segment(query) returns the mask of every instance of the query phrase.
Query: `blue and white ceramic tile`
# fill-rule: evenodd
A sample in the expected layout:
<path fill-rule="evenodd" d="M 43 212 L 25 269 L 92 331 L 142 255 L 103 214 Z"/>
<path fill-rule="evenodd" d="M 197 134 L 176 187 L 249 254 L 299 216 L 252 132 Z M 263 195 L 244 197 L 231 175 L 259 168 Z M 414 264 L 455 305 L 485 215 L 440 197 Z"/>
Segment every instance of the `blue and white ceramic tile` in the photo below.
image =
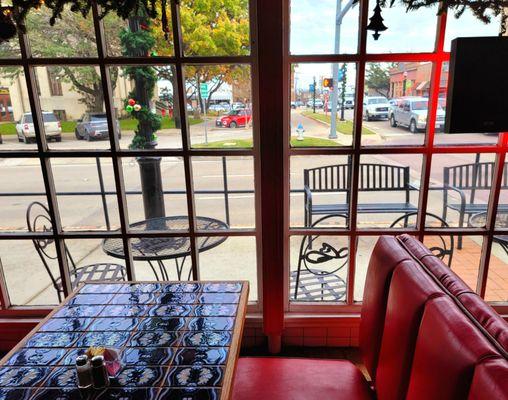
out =
<path fill-rule="evenodd" d="M 196 294 L 190 293 L 176 292 L 178 293 L 164 293 L 160 295 L 157 299 L 157 304 L 194 304 L 196 301 Z"/>
<path fill-rule="evenodd" d="M 103 309 L 98 316 L 101 317 L 138 317 L 146 314 L 148 309 L 147 306 L 133 305 L 106 305 Z"/>
<path fill-rule="evenodd" d="M 176 292 L 186 292 L 190 293 L 193 292 L 197 292 L 201 289 L 200 284 L 196 283 L 172 283 L 170 284 L 166 284 L 162 286 L 162 291 L 175 293 Z"/>
<path fill-rule="evenodd" d="M 43 384 L 43 386 L 48 387 L 53 387 L 57 388 L 66 387 L 77 387 L 77 380 L 76 371 L 75 367 L 56 367 L 53 371 L 47 380 Z"/>
<path fill-rule="evenodd" d="M 38 331 L 45 332 L 67 332 L 82 331 L 86 330 L 92 319 L 82 318 L 55 318 L 47 321 Z"/>
<path fill-rule="evenodd" d="M 197 316 L 236 316 L 237 305 L 229 304 L 206 304 L 195 307 L 194 314 Z"/>
<path fill-rule="evenodd" d="M 175 387 L 210 387 L 219 386 L 222 380 L 223 375 L 223 371 L 220 367 L 198 366 L 188 366 L 186 367 L 179 367 L 171 368 L 166 379 L 165 385 Z"/>
<path fill-rule="evenodd" d="M 199 295 L 198 302 L 202 304 L 215 303 L 238 303 L 240 298 L 240 293 L 203 293 Z"/>
<path fill-rule="evenodd" d="M 102 391 L 97 394 L 94 400 L 156 400 L 159 388 L 109 388 Z"/>
<path fill-rule="evenodd" d="M 64 366 L 74 366 L 75 364 L 76 358 L 81 355 L 85 354 L 88 348 L 86 347 L 83 347 L 79 348 L 72 348 L 68 351 L 60 362 L 59 364 L 63 365 Z"/>
<path fill-rule="evenodd" d="M 85 305 L 81 306 L 64 306 L 57 312 L 51 318 L 75 318 L 90 317 L 94 317 L 99 314 L 103 307 L 102 305 L 98 305 L 88 306 Z"/>
<path fill-rule="evenodd" d="M 116 332 L 88 332 L 83 334 L 78 340 L 76 344 L 79 347 L 99 346 L 102 347 L 119 347 L 123 346 L 128 339 L 130 335 L 129 331 L 123 332 L 118 331 Z"/>
<path fill-rule="evenodd" d="M 138 305 L 151 304 L 155 303 L 155 298 L 154 294 L 148 293 L 120 293 L 115 296 L 109 304 L 116 305 Z"/>
<path fill-rule="evenodd" d="M 184 328 L 185 324 L 185 318 L 157 317 L 148 317 L 143 320 L 139 326 L 138 330 L 155 331 L 161 330 L 162 331 L 175 331 Z"/>
<path fill-rule="evenodd" d="M 126 365 L 149 365 L 154 366 L 167 364 L 171 359 L 173 355 L 173 351 L 171 348 L 155 347 L 128 347 L 123 350 L 122 362 Z"/>
<path fill-rule="evenodd" d="M 5 364 L 12 366 L 42 366 L 53 365 L 62 359 L 66 352 L 66 349 L 44 348 L 22 348 L 10 357 Z"/>
<path fill-rule="evenodd" d="M 201 331 L 196 332 L 189 332 L 184 335 L 183 340 L 183 345 L 191 347 L 208 346 L 217 346 L 221 347 L 225 346 L 229 346 L 231 342 L 231 333 L 224 331 Z"/>
<path fill-rule="evenodd" d="M 167 368 L 157 367 L 137 366 L 139 367 L 124 367 L 115 378 L 111 380 L 110 385 L 113 387 L 152 387 L 157 385 L 161 381 L 165 374 Z"/>
<path fill-rule="evenodd" d="M 118 316 L 119 317 L 103 318 L 99 318 L 94 321 L 89 328 L 88 331 L 128 331 L 133 330 L 140 320 L 137 318 L 125 318 Z"/>
<path fill-rule="evenodd" d="M 172 364 L 181 366 L 186 365 L 225 365 L 226 363 L 228 352 L 228 348 L 225 347 L 221 348 L 198 347 L 196 348 L 180 348 L 176 353 Z"/>
<path fill-rule="evenodd" d="M 40 388 L 35 394 L 32 400 L 49 400 L 47 399 L 56 400 L 91 400 L 93 396 L 90 390 L 81 390 L 77 388 L 73 387 L 68 387 L 66 388 Z"/>
<path fill-rule="evenodd" d="M 104 294 L 117 293 L 123 286 L 123 284 L 114 283 L 102 284 L 94 284 L 86 283 L 79 291 L 79 293 L 84 294 Z"/>
<path fill-rule="evenodd" d="M 27 389 L 7 388 L 4 388 L 0 389 L 0 400 L 26 400 L 30 399 L 37 389 Z"/>
<path fill-rule="evenodd" d="M 47 377 L 51 370 L 50 368 L 44 367 L 21 367 L 17 368 L 13 367 L 2 367 L 0 370 L 0 387 L 31 387 L 36 386 L 42 382 Z"/>
<path fill-rule="evenodd" d="M 235 318 L 231 317 L 195 317 L 190 319 L 187 329 L 192 330 L 232 330 L 235 322 Z"/>
<path fill-rule="evenodd" d="M 146 347 L 150 346 L 155 347 L 170 347 L 176 344 L 179 340 L 178 336 L 174 332 L 156 331 L 143 331 L 136 333 L 130 341 L 129 345 L 133 347 Z"/>
<path fill-rule="evenodd" d="M 151 293 L 156 292 L 161 290 L 161 285 L 157 283 L 135 283 L 131 284 L 122 284 L 122 287 L 120 288 L 119 293 Z"/>
<path fill-rule="evenodd" d="M 169 388 L 163 388 L 156 400 L 216 400 L 220 399 L 220 390 L 216 389 L 192 388 L 179 389 Z"/>
<path fill-rule="evenodd" d="M 111 300 L 114 295 L 112 294 L 78 294 L 68 301 L 67 305 L 102 305 L 106 304 Z"/>
<path fill-rule="evenodd" d="M 156 306 L 151 308 L 149 312 L 149 316 L 172 316 L 181 317 L 190 315 L 192 310 L 192 306 L 188 305 L 163 305 L 161 306 Z"/>
<path fill-rule="evenodd" d="M 36 333 L 26 342 L 25 347 L 70 347 L 76 340 L 80 335 L 79 333 L 72 333 L 68 332 L 54 333 L 38 332 L 40 333 Z"/>
<path fill-rule="evenodd" d="M 241 292 L 242 288 L 242 284 L 240 283 L 223 283 L 217 282 L 219 283 L 207 283 L 203 284 L 203 292 L 221 292 L 232 293 Z"/>

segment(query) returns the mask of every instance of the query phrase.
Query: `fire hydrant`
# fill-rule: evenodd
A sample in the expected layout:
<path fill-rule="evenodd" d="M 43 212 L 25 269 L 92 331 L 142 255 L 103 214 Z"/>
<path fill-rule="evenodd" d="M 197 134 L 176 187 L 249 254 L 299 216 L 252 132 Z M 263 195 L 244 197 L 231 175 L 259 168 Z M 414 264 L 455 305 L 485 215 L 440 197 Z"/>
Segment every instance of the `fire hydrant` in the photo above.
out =
<path fill-rule="evenodd" d="M 306 131 L 304 129 L 302 123 L 299 123 L 296 130 L 297 134 L 297 140 L 299 141 L 303 141 L 304 139 L 303 133 Z"/>

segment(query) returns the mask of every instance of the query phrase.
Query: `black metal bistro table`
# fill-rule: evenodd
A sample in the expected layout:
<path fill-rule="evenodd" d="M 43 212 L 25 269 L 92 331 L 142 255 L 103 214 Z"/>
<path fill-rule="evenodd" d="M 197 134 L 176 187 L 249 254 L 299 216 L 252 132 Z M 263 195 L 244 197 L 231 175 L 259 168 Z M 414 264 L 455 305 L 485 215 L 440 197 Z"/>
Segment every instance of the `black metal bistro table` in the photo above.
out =
<path fill-rule="evenodd" d="M 481 212 L 472 216 L 469 221 L 469 225 L 473 227 L 480 227 L 482 228 L 486 226 L 486 222 L 487 212 Z M 508 212 L 504 211 L 498 211 L 496 216 L 495 227 L 498 228 L 504 229 L 508 228 Z M 508 235 L 493 235 L 493 242 L 499 244 L 508 256 Z"/>
<path fill-rule="evenodd" d="M 178 280 L 181 280 L 183 268 L 187 257 L 191 255 L 190 237 L 142 237 L 131 239 L 131 246 L 133 258 L 135 260 L 148 262 L 154 273 L 157 280 L 160 280 L 153 263 L 156 262 L 158 266 L 163 280 L 170 280 L 163 260 L 174 260 L 175 262 Z M 130 229 L 145 231 L 161 231 L 184 230 L 188 228 L 188 216 L 170 216 L 151 219 L 134 223 L 130 225 Z M 108 238 L 103 240 L 103 249 L 105 253 L 113 257 L 125 259 L 125 255 L 122 238 Z M 198 230 L 221 230 L 228 229 L 228 225 L 224 222 L 214 218 L 198 216 L 195 219 Z M 197 238 L 197 246 L 199 252 L 207 251 L 221 244 L 226 240 L 226 236 L 206 236 Z M 188 280 L 190 278 L 191 270 L 190 268 Z"/>

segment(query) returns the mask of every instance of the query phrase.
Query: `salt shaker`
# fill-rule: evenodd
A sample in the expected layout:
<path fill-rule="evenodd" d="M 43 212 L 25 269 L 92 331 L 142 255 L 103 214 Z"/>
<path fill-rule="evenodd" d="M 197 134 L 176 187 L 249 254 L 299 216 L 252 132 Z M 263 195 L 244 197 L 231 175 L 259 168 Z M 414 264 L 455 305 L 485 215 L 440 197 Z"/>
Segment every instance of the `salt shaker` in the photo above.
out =
<path fill-rule="evenodd" d="M 78 388 L 89 388 L 92 384 L 92 377 L 90 364 L 87 355 L 81 355 L 76 358 L 76 368 L 77 374 Z"/>
<path fill-rule="evenodd" d="M 91 371 L 92 379 L 94 388 L 103 388 L 109 385 L 109 377 L 105 365 L 103 356 L 94 356 L 91 361 L 91 367 L 92 365 Z"/>

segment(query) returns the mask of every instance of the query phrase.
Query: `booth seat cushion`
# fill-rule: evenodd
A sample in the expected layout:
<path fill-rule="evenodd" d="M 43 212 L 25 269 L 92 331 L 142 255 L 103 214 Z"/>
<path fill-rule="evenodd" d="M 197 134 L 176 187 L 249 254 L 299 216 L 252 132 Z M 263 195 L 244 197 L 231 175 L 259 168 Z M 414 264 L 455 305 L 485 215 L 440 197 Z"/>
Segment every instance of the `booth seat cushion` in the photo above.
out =
<path fill-rule="evenodd" d="M 490 306 L 476 294 L 470 293 L 464 293 L 458 297 L 459 300 L 464 306 L 483 327 L 499 344 L 508 353 L 508 323 Z"/>
<path fill-rule="evenodd" d="M 365 366 L 372 379 L 375 380 L 376 370 L 383 331 L 386 307 L 390 283 L 393 271 L 396 267 L 402 263 L 415 263 L 405 249 L 400 245 L 395 237 L 387 236 L 381 236 L 377 242 L 370 258 L 368 270 L 365 284 L 359 335 L 360 347 Z"/>
<path fill-rule="evenodd" d="M 363 399 L 374 399 L 373 393 L 361 372 L 350 361 L 265 357 L 241 357 L 238 361 L 234 382 L 232 400 L 307 400 L 311 399 L 322 400 L 333 400 L 346 399 L 350 400 Z"/>
<path fill-rule="evenodd" d="M 468 400 L 508 400 L 508 361 L 504 359 L 489 359 L 476 366 L 473 379 L 470 390 Z"/>
<path fill-rule="evenodd" d="M 408 391 L 407 400 L 421 400 L 426 399 L 441 400 L 457 400 L 467 399 L 473 376 L 475 366 L 488 358 L 496 358 L 500 357 L 494 348 L 465 315 L 459 310 L 451 299 L 443 296 L 428 301 L 425 308 L 416 344 Z"/>

